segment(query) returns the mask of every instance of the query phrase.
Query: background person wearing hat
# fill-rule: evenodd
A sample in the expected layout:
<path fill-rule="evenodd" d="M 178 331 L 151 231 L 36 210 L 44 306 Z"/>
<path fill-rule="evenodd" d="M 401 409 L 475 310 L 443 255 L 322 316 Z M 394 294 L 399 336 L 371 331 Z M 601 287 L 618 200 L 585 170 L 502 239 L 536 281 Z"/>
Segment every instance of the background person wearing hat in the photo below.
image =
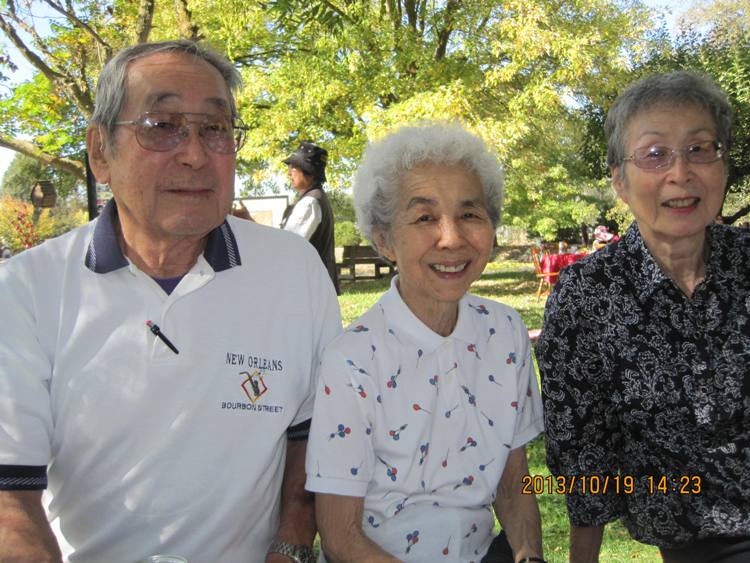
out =
<path fill-rule="evenodd" d="M 595 251 L 611 243 L 611 242 L 615 242 L 621 238 L 617 234 L 610 233 L 607 227 L 602 225 L 600 225 L 595 228 L 594 233 L 594 240 L 593 244 Z"/>
<path fill-rule="evenodd" d="M 298 195 L 294 203 L 285 209 L 280 227 L 304 237 L 316 248 L 333 282 L 337 295 L 340 294 L 337 271 L 335 262 L 334 225 L 333 211 L 322 186 L 326 180 L 325 171 L 328 155 L 327 151 L 311 142 L 303 141 L 295 152 L 282 162 L 288 165 L 288 173 L 292 186 Z"/>

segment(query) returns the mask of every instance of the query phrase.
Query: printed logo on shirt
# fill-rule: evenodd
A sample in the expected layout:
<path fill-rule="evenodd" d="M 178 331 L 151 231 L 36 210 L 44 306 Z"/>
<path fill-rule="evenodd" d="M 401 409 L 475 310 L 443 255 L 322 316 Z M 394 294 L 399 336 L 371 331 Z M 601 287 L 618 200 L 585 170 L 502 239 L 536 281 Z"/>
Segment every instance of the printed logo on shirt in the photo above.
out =
<path fill-rule="evenodd" d="M 248 369 L 255 369 L 267 372 L 282 371 L 283 367 L 282 360 L 256 356 L 251 354 L 227 352 L 225 359 L 226 365 L 245 367 Z"/>
<path fill-rule="evenodd" d="M 272 385 L 274 372 L 283 372 L 282 360 L 256 356 L 252 354 L 226 352 L 225 362 L 226 366 L 236 366 L 240 368 L 246 368 L 239 371 L 233 371 L 231 377 L 234 382 L 230 388 L 237 390 L 232 392 L 232 396 L 220 402 L 221 409 L 240 412 L 247 411 L 270 413 L 281 413 L 284 407 L 280 405 L 272 405 L 264 404 L 268 397 L 267 393 Z"/>
<path fill-rule="evenodd" d="M 246 377 L 241 386 L 245 394 L 254 405 L 260 397 L 267 392 L 268 389 L 261 374 L 257 369 L 253 373 L 245 372 L 247 371 L 240 372 L 240 375 Z"/>
<path fill-rule="evenodd" d="M 270 405 L 258 403 L 262 396 L 266 394 L 269 388 L 265 382 L 263 375 L 260 371 L 256 370 L 251 372 L 245 371 L 239 372 L 240 380 L 239 388 L 242 390 L 242 401 L 221 401 L 221 408 L 225 410 L 246 411 L 250 411 L 270 413 L 281 413 L 283 410 L 283 406 L 277 405 Z"/>

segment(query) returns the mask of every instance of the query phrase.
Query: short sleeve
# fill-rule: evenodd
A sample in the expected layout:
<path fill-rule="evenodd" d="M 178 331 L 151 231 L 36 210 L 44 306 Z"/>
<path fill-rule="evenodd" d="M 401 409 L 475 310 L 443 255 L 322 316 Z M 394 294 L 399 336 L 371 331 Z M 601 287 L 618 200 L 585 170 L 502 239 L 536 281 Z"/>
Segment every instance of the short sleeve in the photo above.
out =
<path fill-rule="evenodd" d="M 25 257 L 21 255 L 0 266 L 0 308 L 3 312 L 3 321 L 0 325 L 0 467 L 5 480 L 12 479 L 13 466 L 39 467 L 48 465 L 51 453 L 52 419 L 50 401 L 50 381 L 52 370 L 51 362 L 42 344 L 36 308 L 39 304 L 31 289 L 34 285 L 26 269 L 22 267 Z"/>
<path fill-rule="evenodd" d="M 600 311 L 581 279 L 573 270 L 563 271 L 546 307 L 543 328 L 537 347 L 537 357 L 542 379 L 547 457 L 547 463 L 553 475 L 577 478 L 595 476 L 605 477 L 617 473 L 616 449 L 617 429 L 612 420 L 607 398 L 611 386 L 606 383 L 610 378 L 610 362 L 600 349 L 597 324 L 602 321 Z M 571 523 L 576 526 L 598 526 L 618 518 L 624 509 L 623 500 L 615 495 L 585 495 L 578 490 L 567 496 L 568 510 Z"/>
<path fill-rule="evenodd" d="M 544 428 L 542 403 L 533 362 L 531 356 L 531 347 L 526 327 L 522 320 L 514 310 L 511 324 L 515 328 L 514 335 L 516 347 L 519 352 L 518 357 L 523 359 L 517 364 L 516 372 L 518 393 L 517 406 L 518 411 L 511 448 L 517 448 L 522 446 L 543 432 Z"/>
<path fill-rule="evenodd" d="M 307 286 L 308 290 L 307 300 L 311 308 L 310 315 L 311 319 L 313 346 L 313 352 L 311 360 L 308 395 L 298 411 L 291 425 L 296 426 L 310 419 L 313 413 L 313 408 L 320 362 L 322 361 L 324 349 L 342 330 L 339 305 L 335 290 L 330 279 L 317 254 L 310 246 L 308 254 Z"/>
<path fill-rule="evenodd" d="M 317 393 L 307 452 L 306 465 L 307 478 L 306 487 L 309 491 L 361 497 L 365 496 L 369 483 L 373 477 L 375 464 L 372 431 L 374 416 L 373 400 L 378 395 L 369 377 L 361 377 L 360 369 L 365 370 L 343 352 L 351 340 L 345 334 L 327 349 L 320 367 Z"/>

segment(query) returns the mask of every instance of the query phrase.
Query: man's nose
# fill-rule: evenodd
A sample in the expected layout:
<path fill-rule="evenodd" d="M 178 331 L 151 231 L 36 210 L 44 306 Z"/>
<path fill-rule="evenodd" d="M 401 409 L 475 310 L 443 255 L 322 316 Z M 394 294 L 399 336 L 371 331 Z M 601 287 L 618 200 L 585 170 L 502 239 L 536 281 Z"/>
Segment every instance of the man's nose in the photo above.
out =
<path fill-rule="evenodd" d="M 185 128 L 182 141 L 178 146 L 177 158 L 180 163 L 195 168 L 199 168 L 205 164 L 208 158 L 208 150 L 205 146 L 199 132 L 200 130 L 197 125 L 191 124 Z"/>

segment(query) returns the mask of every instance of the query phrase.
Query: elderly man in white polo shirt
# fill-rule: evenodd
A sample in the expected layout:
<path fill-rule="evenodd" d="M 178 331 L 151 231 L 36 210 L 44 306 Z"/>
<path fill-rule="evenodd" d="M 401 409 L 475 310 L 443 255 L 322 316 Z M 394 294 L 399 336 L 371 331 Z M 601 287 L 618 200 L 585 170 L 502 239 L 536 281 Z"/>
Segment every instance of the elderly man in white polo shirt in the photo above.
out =
<path fill-rule="evenodd" d="M 314 249 L 297 236 L 230 217 L 236 156 L 245 132 L 237 116 L 232 92 L 239 87 L 239 74 L 226 59 L 189 41 L 135 45 L 118 53 L 103 69 L 86 144 L 97 181 L 110 184 L 114 198 L 95 222 L 18 255 L 0 267 L 0 308 L 4 313 L 0 333 L 0 561 L 133 562 L 168 552 L 196 563 L 309 561 L 315 528 L 312 502 L 303 489 L 307 429 L 312 411 L 313 375 L 322 347 L 341 330 L 335 291 Z"/>

